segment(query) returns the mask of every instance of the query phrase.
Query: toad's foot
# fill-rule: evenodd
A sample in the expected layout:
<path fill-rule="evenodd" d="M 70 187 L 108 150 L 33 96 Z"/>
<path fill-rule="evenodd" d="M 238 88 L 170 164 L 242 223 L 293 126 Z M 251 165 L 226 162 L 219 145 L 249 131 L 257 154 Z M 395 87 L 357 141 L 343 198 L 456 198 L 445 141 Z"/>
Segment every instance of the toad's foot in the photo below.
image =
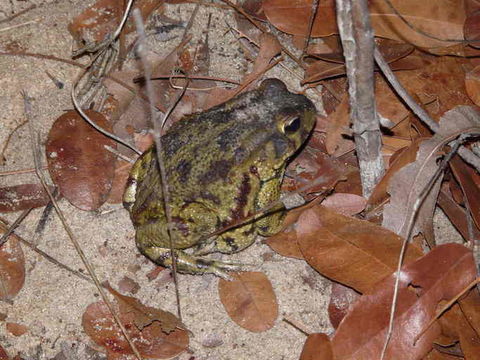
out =
<path fill-rule="evenodd" d="M 217 261 L 204 258 L 200 256 L 196 256 L 190 255 L 181 250 L 174 249 L 174 251 L 176 258 L 177 270 L 182 273 L 199 274 L 212 273 L 226 280 L 232 280 L 232 277 L 227 273 L 230 271 L 241 271 L 244 269 L 244 265 L 236 263 Z M 171 250 L 167 248 L 157 247 L 148 247 L 142 250 L 143 254 L 156 263 L 162 266 L 172 268 Z"/>

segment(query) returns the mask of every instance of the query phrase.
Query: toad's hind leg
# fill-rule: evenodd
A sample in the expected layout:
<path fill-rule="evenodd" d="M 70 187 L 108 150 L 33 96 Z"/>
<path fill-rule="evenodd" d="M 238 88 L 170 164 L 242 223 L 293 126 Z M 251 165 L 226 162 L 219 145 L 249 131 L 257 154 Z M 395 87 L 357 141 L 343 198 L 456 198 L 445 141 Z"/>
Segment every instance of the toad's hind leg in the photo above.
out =
<path fill-rule="evenodd" d="M 241 265 L 237 264 L 206 259 L 200 256 L 196 256 L 190 255 L 181 250 L 174 250 L 176 258 L 177 270 L 182 273 L 199 274 L 209 273 L 214 274 L 225 279 L 230 280 L 230 276 L 228 275 L 228 271 L 238 271 L 242 269 Z M 167 248 L 151 246 L 152 247 L 145 248 L 141 250 L 143 254 L 159 265 L 171 268 L 172 266 L 171 251 Z"/>

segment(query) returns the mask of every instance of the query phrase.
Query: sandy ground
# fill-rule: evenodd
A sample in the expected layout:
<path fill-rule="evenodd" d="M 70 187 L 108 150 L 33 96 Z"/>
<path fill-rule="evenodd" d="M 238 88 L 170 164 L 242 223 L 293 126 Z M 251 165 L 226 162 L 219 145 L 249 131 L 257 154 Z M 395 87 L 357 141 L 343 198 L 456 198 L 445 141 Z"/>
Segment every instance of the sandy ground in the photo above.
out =
<path fill-rule="evenodd" d="M 229 260 L 256 264 L 255 269 L 266 273 L 273 285 L 280 309 L 276 325 L 270 330 L 263 333 L 252 333 L 236 325 L 228 316 L 219 300 L 217 286 L 218 279 L 213 276 L 179 275 L 184 322 L 194 335 L 189 345 L 193 353 L 180 355 L 179 359 L 281 359 L 288 360 L 298 359 L 306 336 L 282 320 L 285 316 L 302 325 L 307 331 L 331 333 L 332 329 L 326 311 L 330 290 L 330 281 L 322 277 L 303 262 L 278 256 L 267 246 L 258 242 L 245 251 L 230 257 Z M 20 353 L 24 359 L 52 359 L 63 349 L 68 349 L 68 359 L 88 359 L 84 345 L 93 345 L 81 328 L 81 316 L 87 306 L 100 298 L 92 285 L 60 269 L 25 247 L 27 282 L 12 303 L 0 303 L 0 314 L 6 314 L 6 321 L 24 324 L 29 329 L 26 334 L 16 337 L 7 332 L 4 323 L 0 324 L 0 343 L 11 356 Z M 61 207 L 101 280 L 108 280 L 115 288 L 123 277 L 129 277 L 141 286 L 135 296 L 145 304 L 175 312 L 175 302 L 172 284 L 165 280 L 165 274 L 150 282 L 145 275 L 155 267 L 137 252 L 134 242 L 134 231 L 126 211 L 119 206 L 104 205 L 101 212 L 82 212 L 62 199 Z M 33 99 L 35 126 L 44 142 L 54 120 L 66 110 L 72 107 L 69 95 L 71 83 L 79 70 L 69 65 L 49 61 L 29 58 L 0 57 L 0 145 L 23 118 L 23 104 L 20 92 L 24 88 Z M 55 1 L 35 1 L 41 6 L 8 23 L 1 24 L 0 28 L 31 21 L 35 22 L 12 30 L 0 32 L 0 46 L 3 50 L 18 47 L 27 51 L 70 58 L 73 43 L 66 27 L 73 17 L 94 1 L 59 0 Z M 239 45 L 226 30 L 225 19 L 231 24 L 235 23 L 231 12 L 220 12 L 212 8 L 201 7 L 191 32 L 196 36 L 204 29 L 209 13 L 213 13 L 210 37 L 212 62 L 210 75 L 240 79 L 245 65 L 239 57 Z M 42 236 L 34 238 L 34 229 L 42 211 L 36 209 L 19 228 L 17 233 L 26 239 L 35 240 L 40 248 L 63 263 L 75 269 L 83 269 L 82 264 L 56 216 L 52 216 Z M 27 128 L 23 126 L 13 137 L 6 155 L 8 161 L 1 171 L 29 168 L 33 167 Z M 32 5 L 33 1 L 0 0 L 0 19 Z M 436 221 L 436 229 L 443 238 L 459 238 L 448 222 L 440 213 Z M 0 186 L 37 182 L 33 175 L 0 176 Z M 170 17 L 187 21 L 193 7 L 189 5 L 173 5 L 168 8 Z M 285 71 L 276 70 L 267 75 L 278 77 L 290 84 L 295 84 Z M 64 89 L 57 89 L 44 71 L 47 71 L 66 84 Z M 166 53 L 175 45 L 175 40 L 155 46 Z M 7 214 L 6 218 L 12 221 L 19 214 Z M 102 215 L 104 210 L 115 210 Z"/>

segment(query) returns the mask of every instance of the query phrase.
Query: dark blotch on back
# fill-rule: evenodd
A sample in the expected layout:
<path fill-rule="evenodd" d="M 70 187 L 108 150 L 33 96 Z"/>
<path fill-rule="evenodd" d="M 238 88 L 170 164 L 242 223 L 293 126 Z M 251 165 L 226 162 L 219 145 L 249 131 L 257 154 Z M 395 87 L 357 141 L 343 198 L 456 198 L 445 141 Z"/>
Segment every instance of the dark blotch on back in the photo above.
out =
<path fill-rule="evenodd" d="M 192 166 L 190 162 L 184 159 L 183 159 L 181 160 L 180 160 L 176 167 L 176 171 L 177 171 L 179 178 L 180 183 L 185 183 L 189 180 L 188 179 Z"/>
<path fill-rule="evenodd" d="M 247 204 L 250 193 L 251 187 L 250 182 L 250 178 L 248 174 L 244 174 L 237 196 L 236 195 L 235 200 L 236 208 L 232 209 L 231 214 L 232 220 L 239 219 L 243 217 L 243 210 Z"/>
<path fill-rule="evenodd" d="M 208 170 L 198 178 L 198 183 L 203 185 L 222 179 L 226 178 L 230 171 L 233 165 L 233 160 L 218 160 L 211 163 Z"/>

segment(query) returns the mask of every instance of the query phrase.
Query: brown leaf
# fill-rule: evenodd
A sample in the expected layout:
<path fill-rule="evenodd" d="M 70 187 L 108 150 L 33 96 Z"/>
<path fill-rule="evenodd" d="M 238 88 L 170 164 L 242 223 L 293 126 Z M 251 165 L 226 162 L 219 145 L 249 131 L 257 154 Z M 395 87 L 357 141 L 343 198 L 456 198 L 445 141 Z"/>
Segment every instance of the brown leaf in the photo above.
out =
<path fill-rule="evenodd" d="M 11 322 L 7 322 L 6 325 L 6 329 L 11 335 L 16 336 L 16 337 L 21 336 L 28 332 L 28 328 L 24 325 L 16 323 Z"/>
<path fill-rule="evenodd" d="M 454 175 L 461 187 L 464 195 L 468 201 L 472 217 L 473 220 L 478 228 L 480 228 L 480 175 L 472 168 L 468 165 L 457 155 L 449 163 Z"/>
<path fill-rule="evenodd" d="M 387 189 L 391 180 L 397 172 L 405 166 L 415 161 L 417 154 L 420 141 L 421 140 L 417 140 L 408 147 L 404 148 L 401 152 L 391 164 L 380 181 L 375 187 L 373 191 L 368 200 L 368 207 L 373 208 L 383 203 L 387 200 L 389 196 L 387 192 Z"/>
<path fill-rule="evenodd" d="M 189 340 L 188 333 L 183 330 L 177 329 L 167 335 L 162 329 L 158 322 L 154 322 L 140 331 L 134 324 L 135 316 L 132 312 L 119 314 L 122 322 L 126 327 L 130 337 L 135 344 L 141 355 L 150 358 L 171 358 L 183 352 L 187 348 Z M 89 337 L 97 344 L 103 347 L 107 350 L 110 359 L 127 354 L 132 354 L 132 351 L 112 317 L 110 312 L 104 302 L 97 302 L 89 305 L 83 315 L 82 320 L 82 326 Z"/>
<path fill-rule="evenodd" d="M 303 254 L 302 254 L 297 242 L 297 233 L 293 230 L 288 231 L 283 231 L 276 234 L 266 239 L 265 242 L 273 250 L 279 254 L 283 256 L 288 257 L 299 259 L 304 259 Z"/>
<path fill-rule="evenodd" d="M 0 300 L 12 300 L 23 287 L 25 280 L 25 263 L 24 254 L 15 234 L 9 236 L 7 241 L 4 245 L 0 247 Z M 8 228 L 1 220 L 0 223 L 0 234 L 4 234 Z"/>
<path fill-rule="evenodd" d="M 338 213 L 348 216 L 352 216 L 361 212 L 365 209 L 366 203 L 366 199 L 363 197 L 355 194 L 343 193 L 339 193 L 337 192 L 327 197 L 322 203 L 322 205 L 331 209 Z"/>
<path fill-rule="evenodd" d="M 115 149 L 115 142 L 97 131 L 82 119 L 76 111 L 68 111 L 59 117 L 51 128 L 46 146 L 47 159 L 50 175 L 60 191 L 71 204 L 83 210 L 94 210 L 100 207 L 106 200 L 111 189 L 114 174 L 115 156 L 109 151 L 104 148 L 105 144 Z M 110 125 L 100 113 L 88 109 L 85 113 L 100 126 L 106 130 L 111 131 Z"/>
<path fill-rule="evenodd" d="M 330 297 L 330 301 L 328 307 L 329 320 L 334 328 L 336 329 L 342 320 L 348 313 L 352 305 L 360 296 L 360 294 L 354 290 L 348 287 L 342 285 L 338 283 L 334 282 L 332 285 L 332 291 Z"/>
<path fill-rule="evenodd" d="M 434 316 L 438 303 L 444 299 L 449 299 L 453 297 L 475 278 L 476 271 L 472 253 L 462 245 L 454 244 L 446 244 L 437 247 L 416 261 L 402 267 L 397 308 L 392 337 L 385 358 L 407 360 L 420 358 L 428 353 L 432 346 L 432 342 L 440 332 L 439 325 L 435 323 L 427 331 L 414 345 L 412 340 L 430 320 Z M 355 303 L 350 313 L 343 319 L 332 340 L 332 346 L 335 357 L 339 359 L 379 359 L 388 326 L 390 307 L 396 275 L 392 274 L 376 284 Z"/>
<path fill-rule="evenodd" d="M 10 359 L 8 355 L 5 350 L 4 350 L 2 346 L 0 346 L 0 360 L 8 360 Z"/>
<path fill-rule="evenodd" d="M 125 3 L 120 1 L 112 0 L 99 0 L 93 5 L 85 9 L 82 13 L 75 17 L 68 26 L 68 30 L 77 41 L 82 41 L 86 43 L 93 42 L 101 42 L 108 34 L 112 34 L 115 31 L 119 24 L 125 9 Z M 156 8 L 162 5 L 163 1 L 153 0 L 137 0 L 134 6 L 140 10 L 144 21 Z M 131 16 L 122 31 L 124 34 L 128 34 L 135 29 Z"/>
<path fill-rule="evenodd" d="M 403 237 L 407 237 L 410 215 L 414 208 L 416 202 L 438 167 L 436 161 L 443 146 L 462 133 L 480 131 L 480 114 L 476 109 L 466 106 L 459 106 L 449 111 L 441 118 L 439 131 L 430 139 L 422 142 L 418 151 L 416 161 L 403 167 L 390 182 L 388 189 L 390 196 L 390 203 L 384 206 L 383 226 L 393 231 Z M 432 220 L 442 176 L 439 176 L 421 206 L 415 219 L 412 236 L 422 233 L 430 245 L 434 245 L 433 225 Z"/>
<path fill-rule="evenodd" d="M 300 360 L 332 360 L 334 359 L 330 341 L 329 337 L 325 334 L 321 333 L 314 333 L 309 335 L 305 343 L 300 356 Z"/>
<path fill-rule="evenodd" d="M 465 85 L 466 91 L 468 95 L 475 105 L 480 106 L 480 66 L 476 66 L 475 68 L 470 71 L 466 73 L 465 80 Z"/>
<path fill-rule="evenodd" d="M 392 273 L 396 268 L 402 242 L 399 236 L 384 228 L 368 222 L 340 215 L 325 207 L 319 205 L 304 211 L 298 220 L 296 230 L 298 243 L 306 261 L 314 268 L 322 274 L 336 281 L 353 288 L 362 293 L 368 290 L 376 283 Z M 408 248 L 405 262 L 409 263 L 422 255 L 422 251 L 413 245 Z"/>
<path fill-rule="evenodd" d="M 462 312 L 458 304 L 455 304 L 439 319 L 442 327 L 442 333 L 448 332 L 449 336 L 451 334 L 455 336 L 460 342 L 461 349 L 466 359 L 475 359 L 480 353 L 480 334 L 476 333 L 474 328 L 472 327 L 467 319 Z"/>
<path fill-rule="evenodd" d="M 440 207 L 444 212 L 454 226 L 459 232 L 466 241 L 469 241 L 470 237 L 468 228 L 468 224 L 467 215 L 465 209 L 459 205 L 443 190 L 441 190 L 438 198 L 437 202 Z M 476 225 L 472 224 L 473 235 L 475 239 L 480 238 L 480 232 Z"/>
<path fill-rule="evenodd" d="M 284 180 L 282 186 L 282 190 L 287 191 L 295 191 L 315 181 L 315 185 L 300 193 L 302 195 L 307 198 L 309 194 L 315 193 L 315 197 L 320 193 L 327 193 L 340 181 L 345 177 L 349 170 L 345 165 L 333 157 L 320 150 L 307 146 L 288 166 L 286 172 L 287 176 Z"/>
<path fill-rule="evenodd" d="M 139 300 L 133 297 L 126 296 L 119 293 L 109 286 L 108 285 L 108 290 L 114 295 L 118 302 L 121 314 L 133 314 L 133 321 L 136 327 L 141 330 L 155 322 L 159 322 L 162 331 L 168 334 L 177 329 L 181 329 L 186 330 L 186 328 L 176 316 L 169 312 L 143 305 Z"/>
<path fill-rule="evenodd" d="M 20 184 L 22 185 L 10 186 L 0 188 L 0 212 L 14 212 L 31 208 L 41 207 L 47 205 L 50 200 L 42 185 L 40 184 Z M 53 193 L 55 187 L 50 187 L 51 192 Z"/>
<path fill-rule="evenodd" d="M 464 29 L 465 39 L 471 41 L 469 44 L 470 46 L 478 48 L 479 46 L 478 40 L 480 39 L 480 11 L 478 8 L 478 4 L 472 1 L 467 2 L 467 12 L 466 11 L 467 17 L 464 24 Z M 468 5 L 472 4 L 476 4 L 472 8 L 468 8 Z"/>
<path fill-rule="evenodd" d="M 108 197 L 107 202 L 115 204 L 123 202 L 123 196 L 125 189 L 126 183 L 130 173 L 130 170 L 133 164 L 117 158 L 115 165 L 114 178 L 112 184 L 111 190 Z"/>
<path fill-rule="evenodd" d="M 219 280 L 219 291 L 220 299 L 231 319 L 240 326 L 252 332 L 260 332 L 268 330 L 273 326 L 278 314 L 278 306 L 275 294 L 271 284 L 265 274 L 258 272 L 243 272 L 235 274 L 231 274 L 234 279 L 233 281 Z"/>
<path fill-rule="evenodd" d="M 373 0 L 369 3 L 372 26 L 376 36 L 410 43 L 418 47 L 429 48 L 452 46 L 452 42 L 436 40 L 431 37 L 443 39 L 459 39 L 459 43 L 463 38 L 463 26 L 466 18 L 464 4 L 461 0 L 450 1 L 446 0 L 419 3 L 415 0 L 391 0 L 392 4 L 409 24 L 407 25 L 396 15 L 385 1 L 379 0 Z M 312 10 L 312 0 L 298 0 L 293 2 L 289 0 L 265 0 L 262 5 L 266 16 L 271 23 L 280 30 L 290 34 L 301 35 L 307 34 L 310 14 Z M 311 32 L 311 37 L 323 37 L 338 33 L 333 0 L 320 1 Z M 416 28 L 432 36 L 425 36 Z"/>

